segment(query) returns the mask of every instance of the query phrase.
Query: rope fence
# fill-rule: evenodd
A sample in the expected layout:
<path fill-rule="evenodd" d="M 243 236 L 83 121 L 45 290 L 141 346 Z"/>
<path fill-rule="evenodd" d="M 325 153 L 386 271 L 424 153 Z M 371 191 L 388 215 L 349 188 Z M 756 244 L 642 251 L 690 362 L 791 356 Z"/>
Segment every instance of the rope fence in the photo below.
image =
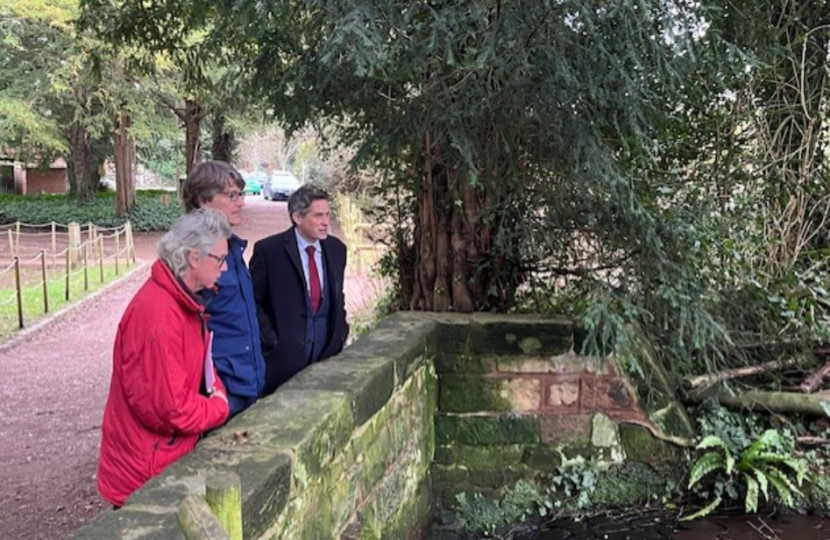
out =
<path fill-rule="evenodd" d="M 113 266 L 115 277 L 137 260 L 131 223 L 127 222 L 119 227 L 98 227 L 91 223 L 82 226 L 78 223 L 60 224 L 54 222 L 47 224 L 32 224 L 17 222 L 0 226 L 0 338 L 2 333 L 3 319 L 12 315 L 8 306 L 16 304 L 16 324 L 18 329 L 24 328 L 26 316 L 48 314 L 54 306 L 50 299 L 56 303 L 68 303 L 73 297 L 90 290 L 91 284 L 96 278 L 102 285 L 106 279 L 106 267 Z M 47 232 L 32 232 L 40 228 L 49 228 Z M 57 301 L 55 294 L 62 298 L 63 302 Z M 37 309 L 32 313 L 35 303 Z"/>

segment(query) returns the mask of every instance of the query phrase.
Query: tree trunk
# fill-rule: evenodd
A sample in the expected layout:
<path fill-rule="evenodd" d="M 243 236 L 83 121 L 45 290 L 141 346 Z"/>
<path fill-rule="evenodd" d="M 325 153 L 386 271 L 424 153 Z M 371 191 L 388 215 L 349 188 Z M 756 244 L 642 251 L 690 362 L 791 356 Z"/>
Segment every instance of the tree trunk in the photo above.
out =
<path fill-rule="evenodd" d="M 460 180 L 460 175 L 450 174 L 450 183 L 455 196 L 452 198 L 462 204 L 451 204 L 452 217 L 451 221 L 452 275 L 452 294 L 454 310 L 463 313 L 472 313 L 475 308 L 469 285 L 469 259 L 475 260 L 476 249 L 473 228 L 469 220 L 471 216 L 475 220 L 475 215 L 465 210 L 474 202 L 470 200 L 469 193 L 472 188 Z"/>
<path fill-rule="evenodd" d="M 180 116 L 185 125 L 186 135 L 186 172 L 189 173 L 196 164 L 201 161 L 200 148 L 201 148 L 200 129 L 202 119 L 204 115 L 204 111 L 200 104 L 192 100 L 187 100 L 184 112 Z"/>
<path fill-rule="evenodd" d="M 475 264 L 479 252 L 476 243 L 477 198 L 475 189 L 467 184 L 462 175 L 443 162 L 441 149 L 445 144 L 445 139 L 434 140 L 432 133 L 426 133 L 422 167 L 423 173 L 421 193 L 417 195 L 417 214 L 414 229 L 414 238 L 416 258 L 413 273 L 410 309 L 442 312 L 451 311 L 470 313 L 485 306 L 485 297 L 473 295 L 469 283 L 477 283 L 477 268 Z"/>
<path fill-rule="evenodd" d="M 123 111 L 113 119 L 114 128 L 112 137 L 113 141 L 116 176 L 116 216 L 123 216 L 133 206 L 135 199 L 135 178 L 134 174 L 135 154 L 135 144 L 131 133 L 132 119 L 130 113 Z"/>
<path fill-rule="evenodd" d="M 97 178 L 93 173 L 98 169 L 93 162 L 93 155 L 89 134 L 78 121 L 74 121 L 69 128 L 69 136 L 71 155 L 67 163 L 70 186 L 70 194 L 80 200 L 87 202 L 92 200 L 97 190 Z"/>
<path fill-rule="evenodd" d="M 217 113 L 213 116 L 212 131 L 212 159 L 228 162 L 233 161 L 233 156 L 236 146 L 236 139 L 234 130 L 227 125 L 226 118 L 223 114 Z"/>

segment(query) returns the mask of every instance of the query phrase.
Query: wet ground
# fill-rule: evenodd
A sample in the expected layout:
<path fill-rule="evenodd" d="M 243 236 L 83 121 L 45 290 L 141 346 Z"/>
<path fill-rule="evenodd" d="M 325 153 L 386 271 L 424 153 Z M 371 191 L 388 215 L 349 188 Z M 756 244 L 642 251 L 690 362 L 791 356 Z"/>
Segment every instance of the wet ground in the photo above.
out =
<path fill-rule="evenodd" d="M 694 522 L 677 522 L 676 515 L 660 511 L 655 511 L 626 516 L 601 516 L 577 522 L 563 520 L 545 526 L 542 530 L 514 537 L 514 540 L 830 540 L 830 520 L 814 515 L 799 515 L 795 514 L 781 515 L 721 515 Z"/>

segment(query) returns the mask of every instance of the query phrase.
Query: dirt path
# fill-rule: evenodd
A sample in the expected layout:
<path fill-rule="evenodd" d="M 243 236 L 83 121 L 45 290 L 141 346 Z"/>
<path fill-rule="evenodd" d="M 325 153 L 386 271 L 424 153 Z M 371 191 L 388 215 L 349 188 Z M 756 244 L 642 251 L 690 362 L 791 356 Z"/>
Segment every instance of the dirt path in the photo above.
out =
<path fill-rule="evenodd" d="M 19 540 L 60 540 L 87 522 L 106 506 L 96 492 L 95 481 L 101 422 L 111 374 L 111 350 L 119 320 L 129 301 L 149 274 L 146 263 L 123 280 L 76 306 L 11 347 L 0 347 L 0 478 L 4 479 L 0 492 L 0 539 Z M 244 213 L 245 222 L 236 232 L 249 240 L 248 256 L 255 241 L 286 228 L 289 224 L 285 204 L 265 201 L 258 197 L 248 199 Z M 383 287 L 376 279 L 351 274 L 346 281 L 346 296 L 350 315 L 367 307 Z M 136 239 L 137 257 L 148 262 L 154 260 L 154 245 L 159 235 L 138 235 Z"/>

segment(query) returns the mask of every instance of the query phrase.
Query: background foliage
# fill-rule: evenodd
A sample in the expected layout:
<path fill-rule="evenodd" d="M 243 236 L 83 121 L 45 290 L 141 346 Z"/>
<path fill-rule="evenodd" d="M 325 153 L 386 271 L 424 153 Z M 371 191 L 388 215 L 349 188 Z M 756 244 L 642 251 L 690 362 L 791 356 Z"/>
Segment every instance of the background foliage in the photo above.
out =
<path fill-rule="evenodd" d="M 54 222 L 64 224 L 75 222 L 82 224 L 90 222 L 102 227 L 114 227 L 122 225 L 126 220 L 130 220 L 134 231 L 161 231 L 169 229 L 174 219 L 184 211 L 177 201 L 175 192 L 160 190 L 144 190 L 138 192 L 136 204 L 125 216 L 117 217 L 113 201 L 115 194 L 111 192 L 98 193 L 92 201 L 82 204 L 70 196 L 63 195 L 18 196 L 14 195 L 0 195 L 0 205 L 5 213 L 4 220 L 11 223 L 17 221 L 35 224 Z"/>
<path fill-rule="evenodd" d="M 585 345 L 595 351 L 626 343 L 631 322 L 644 330 L 679 374 L 719 369 L 726 364 L 753 363 L 782 354 L 795 354 L 828 337 L 827 238 L 826 101 L 829 2 L 678 0 L 413 2 L 398 0 L 307 0 L 300 2 L 83 0 L 80 28 L 129 57 L 125 73 L 142 73 L 143 87 L 187 125 L 187 163 L 199 149 L 200 119 L 211 114 L 215 147 L 232 149 L 233 115 L 248 108 L 265 120 L 279 119 L 291 132 L 314 127 L 322 142 L 354 150 L 351 166 L 375 176 L 369 190 L 379 226 L 392 250 L 383 268 L 395 278 L 401 308 L 440 311 L 567 311 L 583 319 L 591 334 Z M 155 161 L 162 163 L 170 153 L 160 144 Z M 309 160 L 311 178 L 324 170 Z"/>

